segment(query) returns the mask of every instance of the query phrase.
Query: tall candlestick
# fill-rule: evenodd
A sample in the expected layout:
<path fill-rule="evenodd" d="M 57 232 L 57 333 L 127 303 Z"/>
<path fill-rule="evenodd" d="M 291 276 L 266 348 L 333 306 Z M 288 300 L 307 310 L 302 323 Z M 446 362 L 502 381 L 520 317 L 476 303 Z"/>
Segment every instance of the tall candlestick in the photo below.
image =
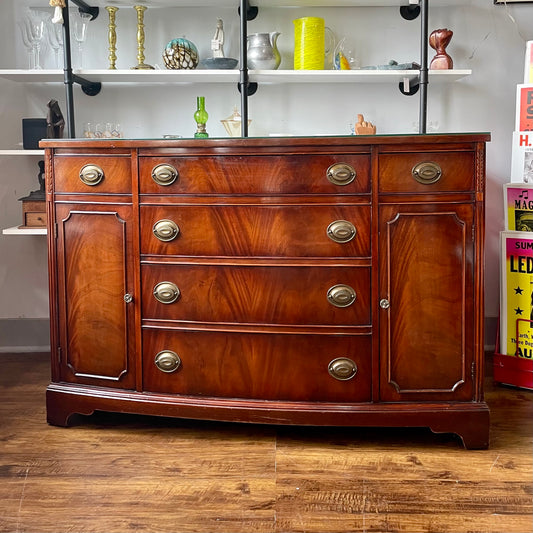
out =
<path fill-rule="evenodd" d="M 108 33 L 109 49 L 109 57 L 108 55 L 110 65 L 109 65 L 108 69 L 116 69 L 116 41 L 117 37 L 116 34 L 115 15 L 119 8 L 112 6 L 106 6 L 106 10 L 108 11 L 109 15 Z"/>
<path fill-rule="evenodd" d="M 137 12 L 137 48 L 138 52 L 137 56 L 138 64 L 131 69 L 154 69 L 154 67 L 150 65 L 144 63 L 145 56 L 144 55 L 144 44 L 145 40 L 144 25 L 144 12 L 147 8 L 145 7 L 147 6 L 137 5 L 133 7 Z"/>

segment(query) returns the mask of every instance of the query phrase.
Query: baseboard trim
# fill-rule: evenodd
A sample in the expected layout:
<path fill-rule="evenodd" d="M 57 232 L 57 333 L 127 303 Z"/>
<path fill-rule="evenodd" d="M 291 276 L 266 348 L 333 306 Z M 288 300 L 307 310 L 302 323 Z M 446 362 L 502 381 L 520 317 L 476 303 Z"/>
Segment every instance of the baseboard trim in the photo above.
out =
<path fill-rule="evenodd" d="M 496 345 L 497 333 L 499 321 L 498 317 L 485 317 L 485 324 L 484 322 L 485 330 L 485 334 L 484 343 L 485 351 L 489 351 L 494 352 L 496 349 Z"/>
<path fill-rule="evenodd" d="M 48 318 L 18 318 L 16 319 L 0 319 L 0 353 L 46 352 L 50 350 L 50 323 Z"/>
<path fill-rule="evenodd" d="M 0 346 L 0 355 L 10 353 L 8 354 L 17 353 L 50 353 L 50 345 L 47 346 Z"/>

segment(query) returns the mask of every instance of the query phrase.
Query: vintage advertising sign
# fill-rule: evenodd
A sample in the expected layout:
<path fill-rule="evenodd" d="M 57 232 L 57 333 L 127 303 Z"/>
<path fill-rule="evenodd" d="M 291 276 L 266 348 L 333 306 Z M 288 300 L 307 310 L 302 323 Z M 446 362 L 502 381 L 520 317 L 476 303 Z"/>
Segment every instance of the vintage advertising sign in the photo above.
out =
<path fill-rule="evenodd" d="M 524 132 L 514 131 L 512 139 L 511 176 L 510 182 L 518 183 L 533 183 L 533 132 Z"/>
<path fill-rule="evenodd" d="M 531 360 L 533 356 L 533 233 L 510 231 L 504 231 L 500 233 L 501 247 L 501 274 L 500 323 L 500 353 Z"/>
<path fill-rule="evenodd" d="M 504 195 L 504 206 L 505 228 L 507 230 L 533 232 L 533 183 L 529 184 L 521 183 L 507 183 L 503 185 Z"/>
<path fill-rule="evenodd" d="M 517 84 L 516 109 L 516 118 L 515 131 L 533 131 L 533 84 Z"/>

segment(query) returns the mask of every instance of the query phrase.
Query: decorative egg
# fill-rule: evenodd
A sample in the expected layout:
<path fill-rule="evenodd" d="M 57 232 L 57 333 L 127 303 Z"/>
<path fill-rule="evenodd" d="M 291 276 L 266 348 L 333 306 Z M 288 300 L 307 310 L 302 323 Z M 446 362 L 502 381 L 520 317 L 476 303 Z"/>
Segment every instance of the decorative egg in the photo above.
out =
<path fill-rule="evenodd" d="M 163 59 L 167 69 L 195 69 L 199 62 L 199 55 L 196 46 L 190 40 L 183 38 L 177 38 L 170 41 L 166 46 L 163 52 Z"/>

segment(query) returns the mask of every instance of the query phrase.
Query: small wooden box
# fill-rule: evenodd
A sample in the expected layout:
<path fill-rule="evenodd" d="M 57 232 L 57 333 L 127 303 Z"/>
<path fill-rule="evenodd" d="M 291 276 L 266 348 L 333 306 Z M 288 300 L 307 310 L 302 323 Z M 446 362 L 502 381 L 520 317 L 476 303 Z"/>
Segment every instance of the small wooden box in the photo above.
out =
<path fill-rule="evenodd" d="M 46 208 L 46 201 L 22 200 L 23 212 L 23 224 L 18 228 L 37 228 L 46 227 L 47 223 Z"/>

